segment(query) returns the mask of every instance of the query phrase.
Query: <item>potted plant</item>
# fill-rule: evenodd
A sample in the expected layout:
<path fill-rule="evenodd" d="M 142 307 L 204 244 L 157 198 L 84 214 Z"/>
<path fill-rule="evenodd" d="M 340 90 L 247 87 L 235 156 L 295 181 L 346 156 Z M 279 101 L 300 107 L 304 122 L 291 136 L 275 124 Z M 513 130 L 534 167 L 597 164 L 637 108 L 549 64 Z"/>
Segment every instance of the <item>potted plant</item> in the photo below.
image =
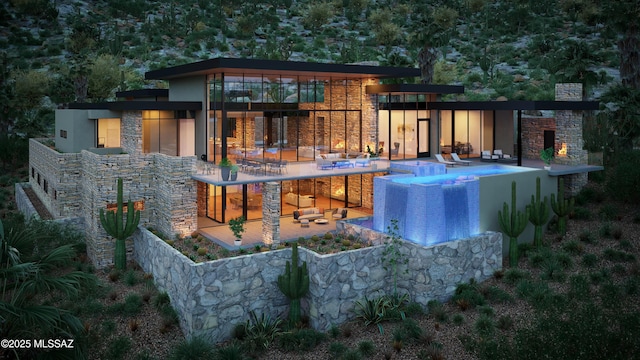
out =
<path fill-rule="evenodd" d="M 222 158 L 218 165 L 220 167 L 222 179 L 224 181 L 228 181 L 229 179 L 230 174 L 232 165 L 231 161 L 226 157 Z"/>
<path fill-rule="evenodd" d="M 540 158 L 544 161 L 545 165 L 544 167 L 546 170 L 550 170 L 551 166 L 550 167 L 551 162 L 554 157 L 554 147 L 550 147 L 545 149 L 540 152 Z"/>
<path fill-rule="evenodd" d="M 238 166 L 234 164 L 230 168 L 230 180 L 233 181 L 237 180 L 237 176 L 239 168 Z"/>
<path fill-rule="evenodd" d="M 233 218 L 229 220 L 229 227 L 233 233 L 236 238 L 234 242 L 234 245 L 239 246 L 241 245 L 242 235 L 242 234 L 245 230 L 244 226 L 246 219 L 242 216 L 238 216 L 240 217 Z"/>

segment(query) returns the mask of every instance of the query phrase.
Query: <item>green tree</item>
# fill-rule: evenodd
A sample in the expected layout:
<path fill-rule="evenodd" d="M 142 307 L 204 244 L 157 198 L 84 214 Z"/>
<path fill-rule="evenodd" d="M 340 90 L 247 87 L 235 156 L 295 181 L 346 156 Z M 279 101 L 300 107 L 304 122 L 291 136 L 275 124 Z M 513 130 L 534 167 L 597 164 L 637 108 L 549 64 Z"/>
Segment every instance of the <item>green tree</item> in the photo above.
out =
<path fill-rule="evenodd" d="M 453 34 L 458 16 L 458 12 L 450 7 L 443 5 L 438 6 L 428 5 L 418 3 L 414 9 L 414 14 L 416 15 L 415 24 L 416 31 L 412 34 L 412 43 L 416 46 L 420 48 L 418 55 L 418 62 L 421 72 L 421 79 L 422 83 L 432 83 L 434 71 L 434 67 L 440 53 L 438 48 L 447 44 Z"/>
<path fill-rule="evenodd" d="M 313 4 L 308 7 L 306 16 L 302 20 L 304 27 L 314 31 L 318 31 L 323 25 L 327 24 L 333 15 L 332 7 L 330 3 L 322 2 Z"/>
<path fill-rule="evenodd" d="M 640 3 L 636 0 L 624 0 L 601 2 L 592 0 L 602 8 L 600 21 L 604 23 L 606 28 L 612 29 L 621 35 L 617 45 L 620 55 L 620 76 L 622 85 L 636 89 L 640 89 Z"/>
<path fill-rule="evenodd" d="M 88 78 L 88 94 L 91 99 L 98 102 L 113 98 L 115 89 L 120 85 L 121 73 L 117 60 L 111 55 L 107 54 L 103 54 L 96 58 L 89 67 Z"/>

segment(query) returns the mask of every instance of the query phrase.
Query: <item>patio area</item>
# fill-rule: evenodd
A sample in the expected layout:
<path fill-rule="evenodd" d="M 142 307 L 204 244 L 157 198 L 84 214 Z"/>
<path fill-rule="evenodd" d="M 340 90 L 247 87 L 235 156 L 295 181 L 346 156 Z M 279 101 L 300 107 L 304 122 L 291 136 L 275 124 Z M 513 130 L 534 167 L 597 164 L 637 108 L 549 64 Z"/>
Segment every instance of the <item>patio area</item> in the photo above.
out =
<path fill-rule="evenodd" d="M 311 221 L 308 227 L 303 227 L 290 216 L 280 218 L 280 241 L 284 242 L 297 239 L 300 237 L 309 237 L 313 235 L 323 235 L 327 232 L 332 232 L 336 230 L 336 221 L 331 218 L 331 211 L 325 210 L 325 219 L 330 220 L 326 223 L 322 224 L 318 224 Z M 203 236 L 217 244 L 229 249 L 238 249 L 234 244 L 235 238 L 228 225 L 217 223 L 210 219 L 206 218 L 199 218 L 199 231 Z M 245 233 L 243 233 L 242 248 L 250 248 L 258 244 L 262 244 L 262 220 L 249 221 L 245 225 Z M 353 209 L 348 209 L 347 219 L 371 216 L 369 213 Z"/>

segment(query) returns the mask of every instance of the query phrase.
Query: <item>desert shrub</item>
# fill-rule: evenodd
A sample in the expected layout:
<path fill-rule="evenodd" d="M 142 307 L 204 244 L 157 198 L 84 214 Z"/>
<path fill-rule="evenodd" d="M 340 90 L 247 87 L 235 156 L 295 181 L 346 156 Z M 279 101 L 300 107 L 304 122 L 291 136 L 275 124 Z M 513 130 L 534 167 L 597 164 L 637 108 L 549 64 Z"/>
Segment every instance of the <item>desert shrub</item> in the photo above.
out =
<path fill-rule="evenodd" d="M 137 294 L 129 294 L 125 299 L 123 310 L 123 314 L 130 316 L 138 314 L 142 309 L 143 304 L 142 297 Z"/>
<path fill-rule="evenodd" d="M 479 291 L 477 284 L 473 283 L 470 284 L 462 283 L 457 286 L 454 295 L 451 300 L 459 305 L 463 311 L 467 306 L 472 308 L 486 304 L 486 300 L 482 294 Z"/>
<path fill-rule="evenodd" d="M 493 303 L 504 303 L 513 302 L 513 297 L 509 293 L 502 289 L 496 286 L 491 286 L 481 290 L 487 300 Z"/>
<path fill-rule="evenodd" d="M 505 272 L 503 277 L 505 283 L 513 285 L 518 283 L 520 280 L 528 278 L 530 275 L 526 271 L 515 268 L 511 268 Z"/>
<path fill-rule="evenodd" d="M 364 356 L 366 357 L 370 357 L 375 351 L 375 344 L 370 340 L 366 340 L 359 342 L 357 347 L 359 352 Z"/>
<path fill-rule="evenodd" d="M 461 325 L 465 322 L 465 318 L 463 314 L 457 313 L 458 314 L 454 314 L 452 318 L 452 322 L 456 325 Z"/>
<path fill-rule="evenodd" d="M 444 308 L 443 304 L 440 301 L 436 300 L 430 300 L 427 305 L 428 306 L 429 314 L 434 317 L 437 321 L 442 322 L 447 322 L 448 320 L 448 314 Z"/>
<path fill-rule="evenodd" d="M 514 321 L 511 317 L 507 315 L 503 315 L 498 318 L 496 325 L 499 329 L 504 330 L 508 330 L 512 328 L 513 326 Z"/>
<path fill-rule="evenodd" d="M 585 251 L 584 250 L 584 245 L 575 240 L 570 240 L 563 245 L 563 250 L 574 255 L 580 254 Z"/>
<path fill-rule="evenodd" d="M 490 337 L 494 335 L 495 329 L 495 324 L 493 318 L 490 316 L 485 314 L 481 314 L 474 324 L 474 327 L 477 333 L 482 337 Z"/>
<path fill-rule="evenodd" d="M 325 334 L 312 329 L 294 329 L 293 331 L 280 334 L 278 338 L 278 343 L 281 348 L 286 351 L 311 351 L 326 339 L 326 335 Z"/>
<path fill-rule="evenodd" d="M 592 244 L 596 242 L 596 240 L 591 231 L 586 229 L 584 230 L 582 230 L 579 235 L 579 239 L 580 241 L 588 244 Z"/>
<path fill-rule="evenodd" d="M 611 261 L 629 262 L 633 262 L 637 260 L 636 259 L 634 255 L 630 253 L 609 248 L 604 250 L 603 255 L 604 258 Z"/>
<path fill-rule="evenodd" d="M 223 348 L 219 349 L 217 354 L 214 347 L 202 338 L 195 337 L 190 340 L 184 340 L 177 344 L 172 350 L 169 356 L 169 360 L 194 359 L 209 359 L 214 358 L 216 354 L 220 359 L 226 358 L 230 359 L 234 357 L 223 357 L 221 353 L 225 353 L 232 352 L 241 355 L 242 353 L 242 348 L 234 343 L 230 344 Z"/>
<path fill-rule="evenodd" d="M 591 218 L 591 212 L 586 208 L 578 206 L 577 205 L 574 209 L 573 214 L 573 219 L 580 220 L 590 220 Z"/>
<path fill-rule="evenodd" d="M 615 205 L 611 204 L 606 204 L 600 209 L 599 213 L 602 219 L 608 221 L 617 219 L 618 213 L 618 209 Z"/>
<path fill-rule="evenodd" d="M 132 342 L 130 338 L 126 336 L 119 336 L 114 340 L 110 341 L 106 351 L 106 354 L 109 359 L 120 359 L 124 358 L 126 354 L 131 350 Z"/>
<path fill-rule="evenodd" d="M 582 256 L 582 264 L 587 267 L 591 267 L 595 266 L 598 262 L 598 258 L 597 255 L 591 253 L 587 253 Z"/>

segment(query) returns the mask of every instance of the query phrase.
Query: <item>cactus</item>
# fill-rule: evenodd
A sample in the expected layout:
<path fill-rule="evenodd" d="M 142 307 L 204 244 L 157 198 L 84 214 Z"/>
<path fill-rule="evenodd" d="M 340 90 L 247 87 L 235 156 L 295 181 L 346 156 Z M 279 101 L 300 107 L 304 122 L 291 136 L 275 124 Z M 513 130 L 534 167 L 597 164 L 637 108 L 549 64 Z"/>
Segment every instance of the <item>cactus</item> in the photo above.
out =
<path fill-rule="evenodd" d="M 505 202 L 503 206 L 503 210 L 498 212 L 499 220 L 499 224 L 503 232 L 510 238 L 509 255 L 509 262 L 511 267 L 517 266 L 518 260 L 518 237 L 524 230 L 528 222 L 529 214 L 529 209 L 525 208 L 525 214 L 518 210 L 516 212 L 516 182 L 512 181 L 512 186 L 511 213 L 509 215 L 509 205 Z"/>
<path fill-rule="evenodd" d="M 549 202 L 547 197 L 545 196 L 543 200 L 540 199 L 540 177 L 536 177 L 536 195 L 531 197 L 531 202 L 529 206 L 529 221 L 533 224 L 535 229 L 534 236 L 534 246 L 539 249 L 542 245 L 542 226 L 547 223 L 550 213 Z"/>
<path fill-rule="evenodd" d="M 306 261 L 302 263 L 302 267 L 298 267 L 298 254 L 297 243 L 294 242 L 292 246 L 292 257 L 291 264 L 288 260 L 286 263 L 285 273 L 278 276 L 278 286 L 282 293 L 290 299 L 289 320 L 290 324 L 295 325 L 299 323 L 301 318 L 300 299 L 308 292 L 309 286 L 309 278 Z"/>
<path fill-rule="evenodd" d="M 126 267 L 126 239 L 130 237 L 136 229 L 140 219 L 140 210 L 134 210 L 134 206 L 132 200 L 128 200 L 126 219 L 124 218 L 123 209 L 123 182 L 121 178 L 117 179 L 117 211 L 109 211 L 105 213 L 104 209 L 100 209 L 100 220 L 103 227 L 108 234 L 116 239 L 115 256 L 115 268 L 124 270 Z"/>
<path fill-rule="evenodd" d="M 573 210 L 574 202 L 574 198 L 565 199 L 564 192 L 564 179 L 560 177 L 558 188 L 558 200 L 556 201 L 555 194 L 551 194 L 551 206 L 554 212 L 558 217 L 558 231 L 562 237 L 566 234 L 566 220 L 568 216 Z"/>

